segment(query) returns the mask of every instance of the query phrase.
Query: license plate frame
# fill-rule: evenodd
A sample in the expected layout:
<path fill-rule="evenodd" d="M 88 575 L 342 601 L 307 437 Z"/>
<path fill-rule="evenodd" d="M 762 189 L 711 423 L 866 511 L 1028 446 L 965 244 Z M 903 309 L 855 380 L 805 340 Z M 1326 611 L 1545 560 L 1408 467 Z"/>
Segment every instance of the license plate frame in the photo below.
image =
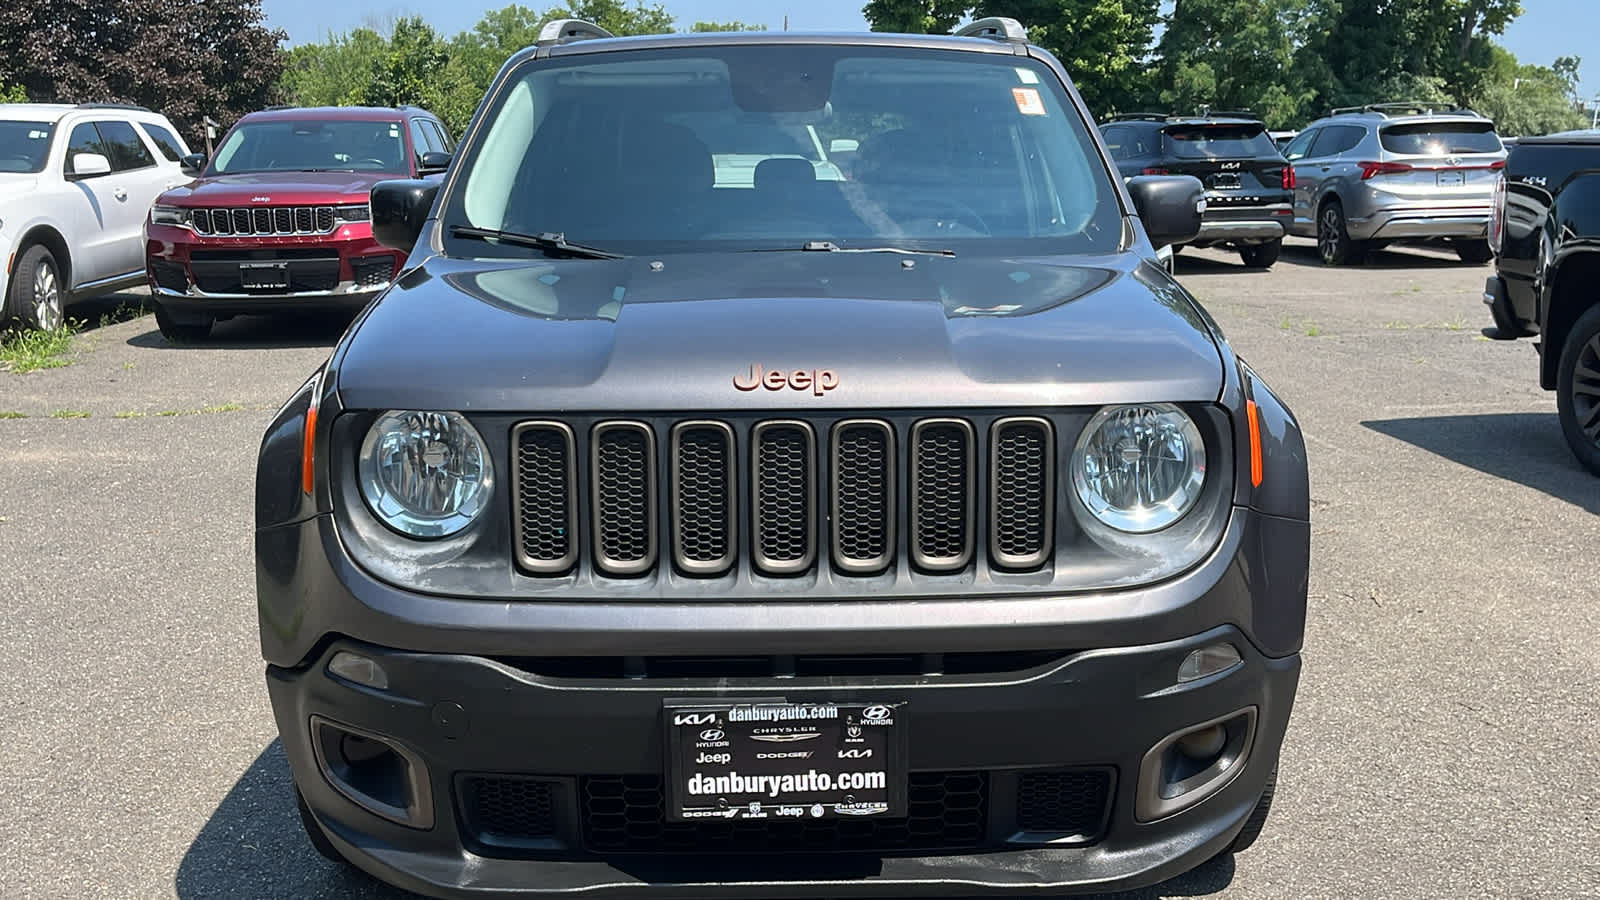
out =
<path fill-rule="evenodd" d="M 1238 173 L 1227 172 L 1229 173 L 1218 173 L 1211 176 L 1210 180 L 1212 189 L 1219 190 L 1238 190 L 1241 186 L 1241 181 Z"/>
<path fill-rule="evenodd" d="M 907 737 L 905 701 L 883 700 L 793 702 L 763 698 L 747 700 L 664 702 L 662 716 L 667 775 L 663 794 L 667 822 L 781 819 L 893 818 L 907 815 Z"/>
<path fill-rule="evenodd" d="M 1436 173 L 1436 183 L 1438 187 L 1462 187 L 1465 183 L 1465 173 L 1461 171 L 1440 171 Z"/>
<path fill-rule="evenodd" d="M 289 288 L 289 277 L 287 262 L 257 262 L 239 264 L 241 287 L 249 290 L 285 289 Z"/>

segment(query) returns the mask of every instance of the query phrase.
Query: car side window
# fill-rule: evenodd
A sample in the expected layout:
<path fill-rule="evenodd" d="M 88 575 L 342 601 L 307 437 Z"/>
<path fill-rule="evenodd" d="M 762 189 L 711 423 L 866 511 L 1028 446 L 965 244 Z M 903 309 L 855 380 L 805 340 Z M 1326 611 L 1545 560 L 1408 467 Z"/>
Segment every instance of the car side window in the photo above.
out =
<path fill-rule="evenodd" d="M 439 123 L 429 120 L 423 120 L 424 128 L 434 139 L 437 149 L 443 152 L 453 152 L 453 146 L 447 134 Z"/>
<path fill-rule="evenodd" d="M 431 144 L 428 136 L 424 131 L 421 119 L 410 119 L 410 130 L 414 156 L 419 166 L 424 154 L 435 149 Z"/>
<path fill-rule="evenodd" d="M 1365 130 L 1358 126 L 1341 125 L 1325 128 L 1317 141 L 1311 155 L 1319 158 L 1336 156 L 1346 152 L 1359 144 Z"/>
<path fill-rule="evenodd" d="M 79 154 L 95 154 L 109 157 L 107 150 L 103 145 L 100 134 L 92 123 L 85 122 L 74 127 L 70 135 L 63 170 L 64 174 L 70 177 L 73 173 L 73 158 Z"/>
<path fill-rule="evenodd" d="M 1303 132 L 1295 137 L 1287 146 L 1284 151 L 1285 160 L 1292 161 L 1304 158 L 1309 155 L 1309 150 L 1312 143 L 1321 132 L 1321 129 L 1314 129 Z"/>
<path fill-rule="evenodd" d="M 1128 143 L 1130 131 L 1127 127 L 1111 127 L 1103 130 L 1102 136 L 1113 159 L 1120 160 L 1127 159 L 1130 155 Z"/>
<path fill-rule="evenodd" d="M 103 121 L 95 123 L 95 128 L 99 131 L 103 144 L 109 152 L 108 157 L 114 172 L 136 170 L 156 165 L 156 161 L 131 124 L 124 121 Z"/>
<path fill-rule="evenodd" d="M 161 126 L 146 122 L 140 122 L 139 126 L 168 161 L 178 162 L 184 154 L 182 142 L 169 130 Z"/>

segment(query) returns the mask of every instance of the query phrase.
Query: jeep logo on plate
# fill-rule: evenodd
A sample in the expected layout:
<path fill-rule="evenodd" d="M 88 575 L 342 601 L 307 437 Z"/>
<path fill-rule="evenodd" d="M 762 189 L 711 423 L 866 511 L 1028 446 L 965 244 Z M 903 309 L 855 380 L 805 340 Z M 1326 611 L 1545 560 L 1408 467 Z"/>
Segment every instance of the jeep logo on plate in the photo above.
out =
<path fill-rule="evenodd" d="M 758 364 L 752 364 L 748 375 L 734 376 L 733 383 L 737 390 L 749 392 L 763 387 L 770 391 L 778 391 L 786 388 L 800 391 L 809 390 L 818 398 L 839 385 L 839 376 L 830 369 L 795 370 L 787 373 L 776 369 L 768 371 Z"/>

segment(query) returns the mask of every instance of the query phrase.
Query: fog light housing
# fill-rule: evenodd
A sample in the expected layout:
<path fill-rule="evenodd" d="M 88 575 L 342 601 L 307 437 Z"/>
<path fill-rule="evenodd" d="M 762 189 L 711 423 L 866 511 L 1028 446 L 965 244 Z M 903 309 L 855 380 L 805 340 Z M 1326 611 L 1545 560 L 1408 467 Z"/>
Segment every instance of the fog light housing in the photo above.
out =
<path fill-rule="evenodd" d="M 1135 818 L 1141 822 L 1157 821 L 1191 807 L 1222 790 L 1235 779 L 1248 763 L 1256 734 L 1257 707 L 1251 707 L 1188 726 L 1163 738 L 1146 753 L 1141 763 L 1135 799 Z"/>
<path fill-rule="evenodd" d="M 1177 674 L 1177 682 L 1181 684 L 1201 679 L 1226 670 L 1240 663 L 1242 659 L 1238 650 L 1231 643 L 1221 642 L 1201 648 L 1190 653 L 1179 666 Z"/>
<path fill-rule="evenodd" d="M 338 651 L 327 664 L 327 670 L 330 674 L 347 681 L 381 690 L 387 689 L 389 684 L 386 672 L 376 661 L 364 656 L 347 651 Z"/>
<path fill-rule="evenodd" d="M 323 778 L 344 798 L 373 814 L 408 827 L 426 830 L 434 825 L 434 808 L 426 769 L 420 758 L 407 748 L 385 737 L 313 715 L 310 721 L 314 754 Z"/>

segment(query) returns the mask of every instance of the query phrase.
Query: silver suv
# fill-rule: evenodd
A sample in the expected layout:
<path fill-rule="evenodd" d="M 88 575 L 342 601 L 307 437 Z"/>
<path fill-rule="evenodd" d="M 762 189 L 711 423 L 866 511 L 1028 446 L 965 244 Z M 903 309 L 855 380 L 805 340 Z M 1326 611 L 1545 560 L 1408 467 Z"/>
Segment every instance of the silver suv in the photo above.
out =
<path fill-rule="evenodd" d="M 1284 155 L 1295 169 L 1293 235 L 1316 238 L 1321 259 L 1332 265 L 1360 262 L 1366 252 L 1397 242 L 1414 243 L 1448 241 L 1465 263 L 1485 264 L 1493 257 L 1486 239 L 1495 183 L 1507 154 L 1490 120 L 1468 109 L 1437 112 L 1425 104 L 1389 103 L 1338 109 L 1307 127 L 1285 148 Z"/>

